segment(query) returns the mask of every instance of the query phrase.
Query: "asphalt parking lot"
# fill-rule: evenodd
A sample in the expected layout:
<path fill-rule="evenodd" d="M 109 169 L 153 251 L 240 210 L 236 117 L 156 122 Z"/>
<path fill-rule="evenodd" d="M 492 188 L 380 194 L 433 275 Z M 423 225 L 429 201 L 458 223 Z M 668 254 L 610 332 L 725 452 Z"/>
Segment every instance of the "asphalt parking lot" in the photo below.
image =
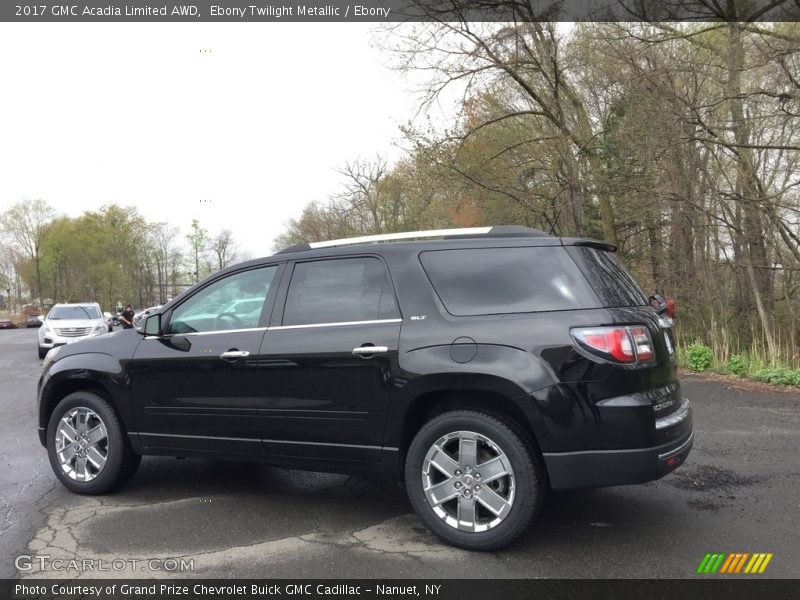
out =
<path fill-rule="evenodd" d="M 35 390 L 41 366 L 35 352 L 36 329 L 0 331 L 0 577 L 194 576 L 199 577 L 433 577 L 506 578 L 529 577 L 691 577 L 706 552 L 769 552 L 775 555 L 762 577 L 799 577 L 800 565 L 800 393 L 689 376 L 684 379 L 684 391 L 695 407 L 696 442 L 687 463 L 672 475 L 652 484 L 554 494 L 536 526 L 509 550 L 490 554 L 470 553 L 445 546 L 432 537 L 413 514 L 401 488 L 351 477 L 290 471 L 259 465 L 146 457 L 134 479 L 123 490 L 101 498 L 72 495 L 58 484 L 36 435 Z M 107 567 L 115 560 L 128 561 L 123 570 L 102 572 L 42 571 L 34 560 L 29 571 L 15 568 L 19 555 L 102 560 Z M 192 561 L 192 570 L 180 573 L 163 570 L 176 566 L 165 559 Z M 161 570 L 129 562 L 161 560 Z"/>

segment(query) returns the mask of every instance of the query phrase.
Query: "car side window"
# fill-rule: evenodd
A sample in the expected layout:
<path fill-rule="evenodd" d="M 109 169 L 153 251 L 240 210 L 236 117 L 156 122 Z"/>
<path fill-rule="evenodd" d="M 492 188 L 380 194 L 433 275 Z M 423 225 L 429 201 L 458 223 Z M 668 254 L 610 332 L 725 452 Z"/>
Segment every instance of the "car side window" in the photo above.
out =
<path fill-rule="evenodd" d="M 283 326 L 377 320 L 399 318 L 399 313 L 390 280 L 383 263 L 375 257 L 324 260 L 299 263 L 295 265 L 287 296 L 283 319 Z"/>
<path fill-rule="evenodd" d="M 277 266 L 269 266 L 235 273 L 213 283 L 194 294 L 173 311 L 167 333 L 179 334 L 253 328 L 258 326 L 265 301 L 277 270 Z"/>

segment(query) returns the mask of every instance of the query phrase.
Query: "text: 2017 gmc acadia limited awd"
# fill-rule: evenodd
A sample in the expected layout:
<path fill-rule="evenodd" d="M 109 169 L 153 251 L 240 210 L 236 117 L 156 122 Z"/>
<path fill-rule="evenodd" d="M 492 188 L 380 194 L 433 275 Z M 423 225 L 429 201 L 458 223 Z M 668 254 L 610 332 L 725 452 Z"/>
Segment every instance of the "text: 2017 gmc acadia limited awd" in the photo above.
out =
<path fill-rule="evenodd" d="M 38 388 L 39 434 L 58 478 L 73 492 L 104 493 L 130 478 L 143 454 L 219 457 L 259 461 L 291 468 L 349 472 L 381 472 L 404 480 L 413 508 L 430 529 L 450 544 L 473 549 L 496 549 L 520 535 L 541 508 L 545 491 L 646 482 L 665 475 L 685 461 L 693 440 L 691 412 L 677 379 L 670 321 L 658 316 L 608 244 L 590 240 L 557 238 L 522 227 L 489 227 L 366 237 L 296 246 L 270 257 L 233 266 L 212 275 L 166 304 L 140 327 L 61 347 L 47 354 Z"/>

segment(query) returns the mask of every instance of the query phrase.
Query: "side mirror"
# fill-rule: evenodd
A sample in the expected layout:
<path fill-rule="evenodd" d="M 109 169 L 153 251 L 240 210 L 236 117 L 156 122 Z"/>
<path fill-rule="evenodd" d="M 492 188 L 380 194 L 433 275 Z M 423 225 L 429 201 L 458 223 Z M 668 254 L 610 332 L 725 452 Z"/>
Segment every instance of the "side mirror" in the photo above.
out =
<path fill-rule="evenodd" d="M 160 313 L 156 313 L 148 316 L 144 324 L 143 331 L 144 335 L 153 336 L 159 336 L 161 333 L 161 317 Z"/>

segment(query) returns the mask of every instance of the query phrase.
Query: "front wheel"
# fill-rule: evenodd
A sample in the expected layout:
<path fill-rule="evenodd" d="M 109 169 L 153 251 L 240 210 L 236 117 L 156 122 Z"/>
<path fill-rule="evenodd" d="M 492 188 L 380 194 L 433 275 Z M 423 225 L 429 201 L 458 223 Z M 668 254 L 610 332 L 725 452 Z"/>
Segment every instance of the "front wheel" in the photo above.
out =
<path fill-rule="evenodd" d="M 496 550 L 508 545 L 524 532 L 536 516 L 544 501 L 546 483 L 537 453 L 525 434 L 511 422 L 490 414 L 471 410 L 462 410 L 445 413 L 426 423 L 412 440 L 406 460 L 405 481 L 410 501 L 416 513 L 434 533 L 449 544 L 472 550 Z"/>
<path fill-rule="evenodd" d="M 133 452 L 118 417 L 107 401 L 98 395 L 87 392 L 77 392 L 67 396 L 57 405 L 50 418 L 47 433 L 47 447 L 50 463 L 56 475 L 63 485 L 72 491 L 83 494 L 103 494 L 124 483 L 132 476 L 139 464 L 140 457 Z"/>

